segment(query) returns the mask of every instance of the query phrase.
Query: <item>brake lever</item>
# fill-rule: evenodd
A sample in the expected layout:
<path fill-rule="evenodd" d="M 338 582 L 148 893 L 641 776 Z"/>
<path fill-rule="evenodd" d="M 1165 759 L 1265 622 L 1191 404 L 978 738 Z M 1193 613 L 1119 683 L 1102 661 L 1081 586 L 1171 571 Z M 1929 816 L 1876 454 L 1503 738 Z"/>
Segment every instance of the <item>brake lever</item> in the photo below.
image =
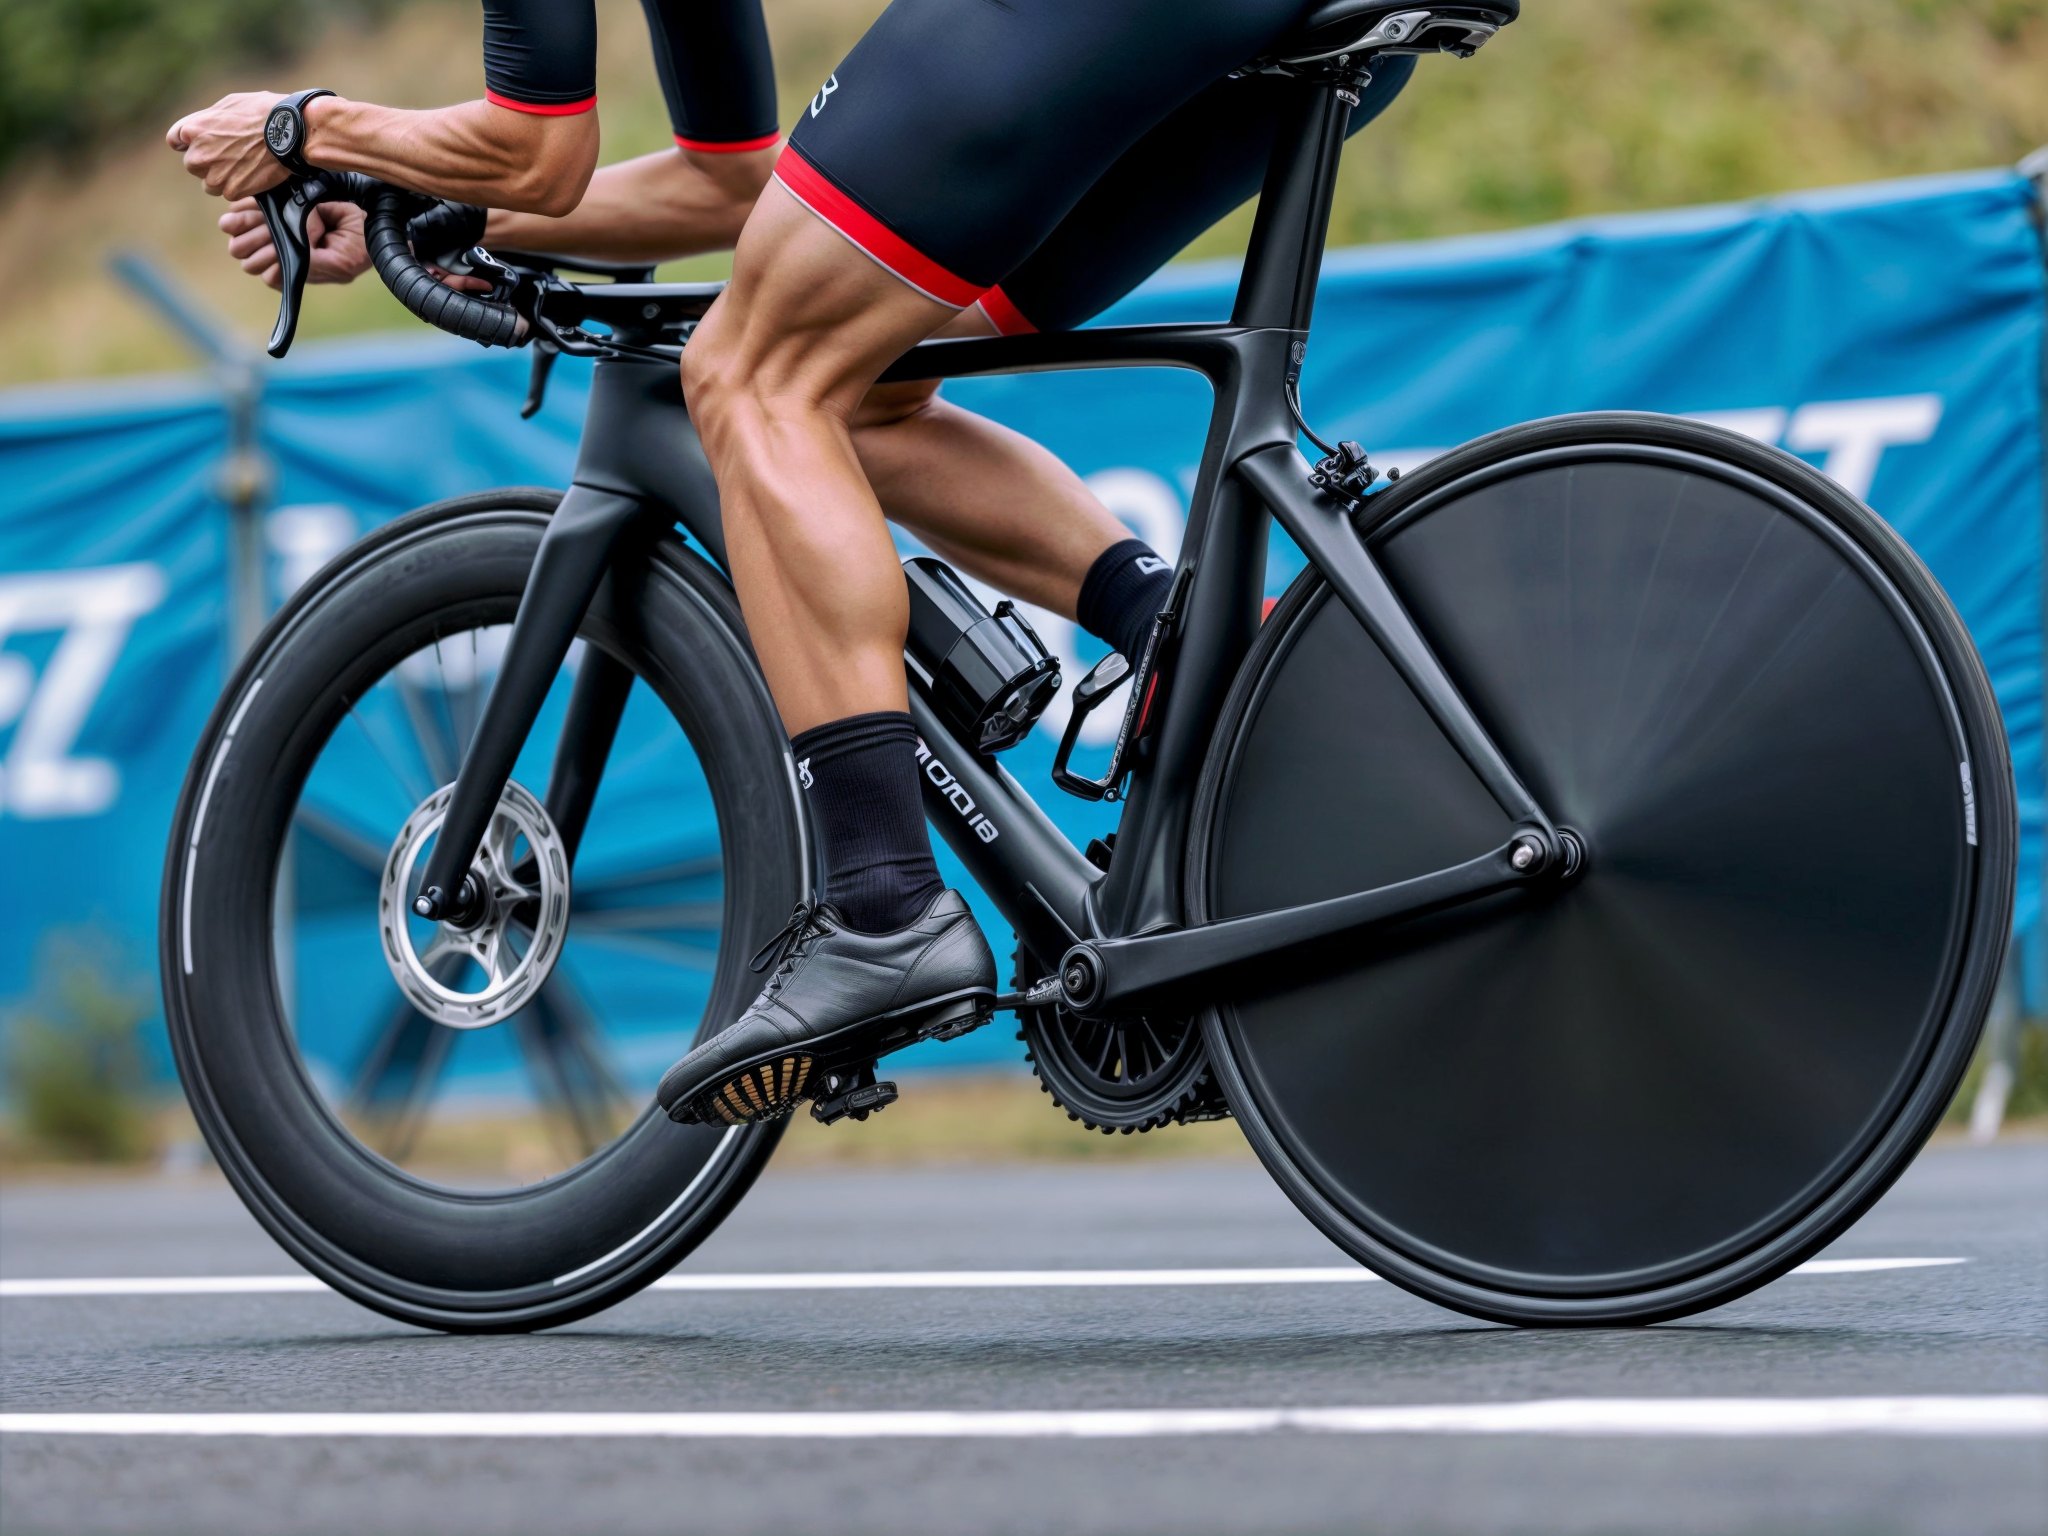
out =
<path fill-rule="evenodd" d="M 548 383 L 552 368 L 561 351 L 551 340 L 543 336 L 535 339 L 532 345 L 533 352 L 526 398 L 520 412 L 521 420 L 530 419 L 543 407 Z"/>
<path fill-rule="evenodd" d="M 284 358 L 294 339 L 311 264 L 310 244 L 305 231 L 313 209 L 321 202 L 347 199 L 356 191 L 351 183 L 325 172 L 306 178 L 295 177 L 256 196 L 278 258 L 281 290 L 279 309 L 266 349 L 272 358 Z"/>

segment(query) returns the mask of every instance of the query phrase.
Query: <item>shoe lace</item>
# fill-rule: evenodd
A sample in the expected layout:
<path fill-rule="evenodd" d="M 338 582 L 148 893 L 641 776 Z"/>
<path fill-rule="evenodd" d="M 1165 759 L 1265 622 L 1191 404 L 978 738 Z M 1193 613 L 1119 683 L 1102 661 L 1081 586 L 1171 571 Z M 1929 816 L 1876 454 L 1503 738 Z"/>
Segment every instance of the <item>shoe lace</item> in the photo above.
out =
<path fill-rule="evenodd" d="M 799 901 L 785 927 L 755 954 L 750 963 L 751 970 L 760 973 L 776 967 L 764 990 L 770 992 L 777 990 L 807 952 L 809 941 L 822 932 L 817 905 L 808 901 Z"/>

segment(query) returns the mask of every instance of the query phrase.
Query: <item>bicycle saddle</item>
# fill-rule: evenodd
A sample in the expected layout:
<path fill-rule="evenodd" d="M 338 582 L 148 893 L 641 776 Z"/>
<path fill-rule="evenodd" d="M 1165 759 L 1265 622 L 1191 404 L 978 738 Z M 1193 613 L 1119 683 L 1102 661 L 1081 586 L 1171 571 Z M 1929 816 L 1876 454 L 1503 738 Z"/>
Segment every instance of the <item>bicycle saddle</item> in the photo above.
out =
<path fill-rule="evenodd" d="M 1311 8 L 1299 25 L 1264 52 L 1258 62 L 1267 65 L 1301 65 L 1349 53 L 1418 54 L 1449 52 L 1468 58 L 1499 29 L 1519 17 L 1520 0 L 1492 0 L 1482 5 L 1463 4 L 1422 7 L 1396 0 L 1328 0 Z"/>

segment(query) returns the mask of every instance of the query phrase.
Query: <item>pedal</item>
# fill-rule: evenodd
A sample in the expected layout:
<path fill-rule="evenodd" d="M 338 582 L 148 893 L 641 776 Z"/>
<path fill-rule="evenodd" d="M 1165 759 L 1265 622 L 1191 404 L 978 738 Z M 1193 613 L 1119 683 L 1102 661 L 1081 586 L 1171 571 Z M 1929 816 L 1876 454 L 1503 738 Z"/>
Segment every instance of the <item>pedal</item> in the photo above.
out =
<path fill-rule="evenodd" d="M 819 1123 L 828 1125 L 847 1117 L 861 1122 L 899 1098 L 897 1086 L 892 1082 L 877 1082 L 874 1077 L 875 1065 L 871 1062 L 854 1069 L 843 1069 L 825 1074 L 820 1086 L 822 1092 L 813 1100 L 811 1114 Z"/>
<path fill-rule="evenodd" d="M 981 1027 L 991 1021 L 996 1010 L 994 1005 L 980 1000 L 971 1000 L 930 1022 L 925 1032 L 925 1039 L 948 1041 L 959 1038 Z"/>

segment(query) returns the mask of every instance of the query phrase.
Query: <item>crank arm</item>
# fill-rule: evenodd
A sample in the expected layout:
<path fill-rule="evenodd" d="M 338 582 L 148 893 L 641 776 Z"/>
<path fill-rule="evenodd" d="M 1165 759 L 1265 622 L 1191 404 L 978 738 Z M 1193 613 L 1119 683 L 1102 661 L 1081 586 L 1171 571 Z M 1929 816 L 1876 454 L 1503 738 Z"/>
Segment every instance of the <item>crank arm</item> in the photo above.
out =
<path fill-rule="evenodd" d="M 1584 856 L 1576 836 L 1559 833 L 1560 855 L 1551 857 L 1541 831 L 1523 826 L 1507 843 L 1471 861 L 1427 875 L 1329 900 L 1179 930 L 1078 943 L 1066 951 L 1058 977 L 1063 1004 L 1080 1015 L 1113 1016 L 1140 1011 L 1140 998 L 1179 987 L 1221 971 L 1317 941 L 1418 917 L 1542 879 L 1576 874 Z"/>

